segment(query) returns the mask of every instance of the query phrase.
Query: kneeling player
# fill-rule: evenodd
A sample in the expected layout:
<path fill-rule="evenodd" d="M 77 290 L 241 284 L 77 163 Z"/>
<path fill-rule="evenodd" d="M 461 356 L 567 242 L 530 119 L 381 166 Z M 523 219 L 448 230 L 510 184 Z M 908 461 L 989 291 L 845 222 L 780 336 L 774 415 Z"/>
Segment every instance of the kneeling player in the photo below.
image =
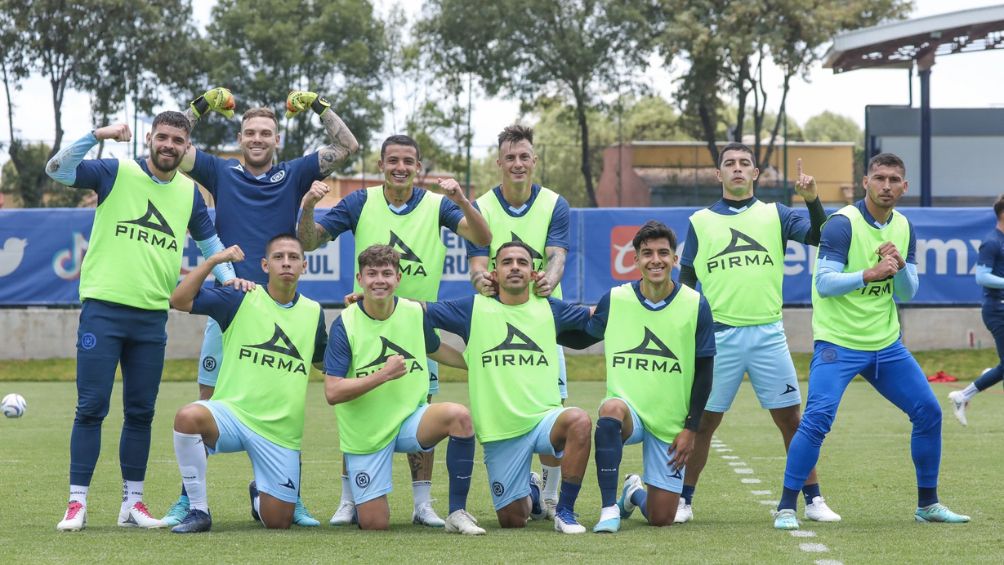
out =
<path fill-rule="evenodd" d="M 287 529 L 291 525 L 299 490 L 301 442 L 310 362 L 320 363 L 327 337 L 320 305 L 296 292 L 297 282 L 307 267 L 301 243 L 291 235 L 279 235 L 268 242 L 261 267 L 269 273 L 267 288 L 259 286 L 246 293 L 230 288 L 200 288 L 213 265 L 243 259 L 243 253 L 237 245 L 215 255 L 186 276 L 172 294 L 171 305 L 178 310 L 208 314 L 221 326 L 226 360 L 211 399 L 188 404 L 178 411 L 175 421 L 174 442 L 176 456 L 191 508 L 173 533 L 207 532 L 211 527 L 206 488 L 207 454 L 248 451 L 255 477 L 250 486 L 253 517 L 269 528 Z"/>
<path fill-rule="evenodd" d="M 467 368 L 459 352 L 442 343 L 428 322 L 421 304 L 393 296 L 401 280 L 400 255 L 387 245 L 373 245 L 359 254 L 357 279 L 363 291 L 363 298 L 345 309 L 332 325 L 328 351 L 325 356 L 325 394 L 329 404 L 335 405 L 339 437 L 360 528 L 370 530 L 388 530 L 390 513 L 386 495 L 392 490 L 392 460 L 394 452 L 415 453 L 431 451 L 436 444 L 449 437 L 446 457 L 449 476 L 449 514 L 445 521 L 446 532 L 479 535 L 486 533 L 465 509 L 473 468 L 475 446 L 470 411 L 460 404 L 446 402 L 429 405 L 426 401 L 429 380 L 427 355 L 444 364 L 461 368 Z"/>
<path fill-rule="evenodd" d="M 613 533 L 619 530 L 621 518 L 628 518 L 637 506 L 653 526 L 670 526 L 674 521 L 683 485 L 685 468 L 711 387 L 715 348 L 712 316 L 709 304 L 699 293 L 672 280 L 671 274 L 677 259 L 675 254 L 676 236 L 668 227 L 658 221 L 648 221 L 633 238 L 635 263 L 642 276 L 641 280 L 614 288 L 600 300 L 587 328 L 588 334 L 605 340 L 607 397 L 601 404 L 595 434 L 595 459 L 602 502 L 601 516 L 593 531 Z M 644 476 L 627 475 L 619 502 L 615 500 L 623 445 L 643 443 Z M 646 493 L 642 481 L 650 487 Z"/>

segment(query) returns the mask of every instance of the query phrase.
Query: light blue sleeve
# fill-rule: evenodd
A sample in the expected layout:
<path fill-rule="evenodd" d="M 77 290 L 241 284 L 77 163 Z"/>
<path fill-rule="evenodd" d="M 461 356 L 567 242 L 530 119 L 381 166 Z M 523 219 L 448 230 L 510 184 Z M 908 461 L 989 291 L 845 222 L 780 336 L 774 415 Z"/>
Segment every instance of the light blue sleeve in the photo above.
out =
<path fill-rule="evenodd" d="M 996 289 L 1004 289 L 1004 278 L 992 274 L 992 268 L 983 265 L 977 264 L 976 267 L 975 279 L 977 284 L 984 287 Z"/>
<path fill-rule="evenodd" d="M 196 240 L 196 243 L 202 253 L 203 257 L 207 259 L 214 254 L 226 249 L 217 235 L 213 235 L 211 238 L 204 240 Z M 215 278 L 222 283 L 230 280 L 236 278 L 235 270 L 230 262 L 226 262 L 218 265 L 212 271 Z"/>
<path fill-rule="evenodd" d="M 863 271 L 844 273 L 843 269 L 846 263 L 825 259 L 819 259 L 816 266 L 815 281 L 818 294 L 822 297 L 830 297 L 843 295 L 866 285 L 863 279 Z"/>
<path fill-rule="evenodd" d="M 77 176 L 77 167 L 83 160 L 89 150 L 99 142 L 92 131 L 86 135 L 61 150 L 49 160 L 46 166 L 47 175 L 57 182 L 66 186 L 73 186 Z"/>
<path fill-rule="evenodd" d="M 911 300 L 916 294 L 919 288 L 919 279 L 916 265 L 912 263 L 906 263 L 905 268 L 897 272 L 893 279 L 894 287 L 894 296 L 903 302 Z"/>

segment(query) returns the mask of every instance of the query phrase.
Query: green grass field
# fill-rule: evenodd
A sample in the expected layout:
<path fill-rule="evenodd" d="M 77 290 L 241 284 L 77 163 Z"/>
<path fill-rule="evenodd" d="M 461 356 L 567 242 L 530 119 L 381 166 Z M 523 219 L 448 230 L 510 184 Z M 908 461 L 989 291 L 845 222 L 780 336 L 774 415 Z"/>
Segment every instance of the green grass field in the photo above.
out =
<path fill-rule="evenodd" d="M 86 531 L 60 534 L 54 527 L 65 507 L 69 433 L 75 400 L 75 387 L 69 382 L 3 382 L 0 393 L 19 392 L 29 400 L 28 415 L 18 420 L 0 419 L 3 459 L 0 475 L 0 551 L 4 563 L 41 562 L 211 562 L 216 563 L 287 562 L 544 562 L 766 562 L 811 563 L 824 559 L 846 563 L 1002 562 L 1004 502 L 991 484 L 999 468 L 1004 427 L 1004 396 L 996 389 L 975 399 L 968 429 L 957 425 L 946 404 L 940 497 L 955 510 L 972 515 L 972 524 L 952 526 L 914 523 L 912 513 L 916 502 L 914 474 L 908 451 L 910 427 L 908 419 L 859 379 L 850 386 L 833 430 L 824 447 L 819 469 L 824 495 L 845 520 L 838 524 L 805 524 L 816 536 L 802 539 L 772 529 L 767 501 L 776 500 L 785 461 L 779 435 L 746 385 L 717 436 L 729 452 L 713 452 L 695 499 L 695 522 L 666 529 L 650 528 L 636 514 L 617 535 L 560 536 L 549 522 L 532 522 L 525 531 L 501 530 L 496 526 L 479 451 L 468 509 L 489 529 L 487 537 L 467 539 L 410 524 L 410 482 L 404 455 L 395 458 L 395 491 L 391 494 L 392 530 L 382 534 L 325 525 L 338 502 L 340 462 L 334 418 L 318 384 L 310 384 L 304 448 L 303 498 L 325 526 L 268 533 L 250 519 L 246 486 L 252 472 L 245 454 L 212 456 L 209 467 L 209 499 L 215 522 L 211 534 L 181 536 L 165 531 L 124 530 L 115 525 L 120 496 L 117 445 L 121 422 L 120 386 L 104 428 L 103 450 L 90 491 Z M 156 515 L 164 512 L 177 496 L 179 477 L 173 454 L 171 428 L 174 411 L 193 397 L 196 386 L 191 382 L 162 384 L 144 498 Z M 591 462 L 577 508 L 581 520 L 591 528 L 598 516 L 599 495 Z M 572 382 L 570 403 L 594 412 L 605 391 L 601 382 Z M 439 513 L 445 513 L 447 490 L 443 449 L 437 455 L 433 493 Z M 466 384 L 444 383 L 438 401 L 466 402 Z M 640 471 L 640 446 L 626 448 L 622 471 Z M 754 474 L 737 474 L 728 463 L 744 461 Z M 800 544 L 825 545 L 827 552 L 804 552 Z M 933 386 L 939 399 L 944 399 L 953 384 Z M 743 484 L 740 479 L 756 477 L 761 484 Z"/>

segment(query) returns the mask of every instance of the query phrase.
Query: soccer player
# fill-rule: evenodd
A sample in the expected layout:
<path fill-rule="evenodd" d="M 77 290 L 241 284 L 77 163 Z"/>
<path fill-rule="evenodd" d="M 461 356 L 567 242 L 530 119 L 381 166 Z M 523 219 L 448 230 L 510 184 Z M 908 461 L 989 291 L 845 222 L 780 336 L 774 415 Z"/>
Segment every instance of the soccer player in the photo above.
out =
<path fill-rule="evenodd" d="M 698 280 L 712 310 L 715 323 L 716 350 L 713 387 L 704 412 L 688 467 L 676 520 L 679 524 L 693 519 L 692 501 L 700 475 L 706 465 L 712 437 L 735 398 L 744 375 L 748 373 L 750 381 L 762 407 L 768 410 L 782 437 L 786 450 L 799 424 L 801 395 L 782 324 L 782 286 L 786 245 L 791 239 L 810 245 L 818 244 L 820 227 L 825 220 L 825 213 L 818 199 L 814 177 L 803 173 L 800 159 L 794 190 L 806 201 L 810 218 L 806 220 L 784 205 L 764 203 L 754 196 L 754 183 L 759 175 L 752 149 L 739 143 L 730 143 L 722 149 L 716 174 L 722 185 L 722 200 L 692 215 L 681 261 L 680 283 L 695 288 Z M 830 509 L 821 495 L 814 468 L 808 475 L 804 489 L 807 519 L 819 521 L 839 521 L 841 517 Z"/>
<path fill-rule="evenodd" d="M 339 163 L 359 149 L 356 139 L 327 101 L 312 92 L 293 91 L 287 99 L 287 117 L 292 117 L 309 108 L 317 114 L 329 137 L 331 143 L 306 156 L 275 164 L 275 153 L 280 140 L 276 116 L 270 108 L 252 108 L 243 114 L 237 139 L 242 155 L 242 160 L 220 158 L 190 146 L 179 168 L 205 187 L 214 198 L 216 214 L 215 223 L 224 246 L 238 245 L 248 253 L 248 260 L 234 266 L 238 277 L 265 286 L 268 275 L 259 267 L 267 242 L 274 236 L 295 231 L 299 202 L 311 186 L 331 174 Z M 198 368 L 199 398 L 205 400 L 212 396 L 223 359 L 222 330 L 213 318 L 208 317 Z M 212 110 L 232 118 L 234 102 L 230 92 L 223 88 L 212 88 L 196 99 L 185 112 L 194 128 L 200 118 Z M 188 513 L 188 497 L 183 493 L 162 520 L 169 526 L 177 525 Z M 301 526 L 319 526 L 320 522 L 312 517 L 299 498 L 293 522 Z"/>
<path fill-rule="evenodd" d="M 484 216 L 493 234 L 490 246 L 469 245 L 470 278 L 476 291 L 488 297 L 498 292 L 497 287 L 491 283 L 489 274 L 493 268 L 489 261 L 503 244 L 512 241 L 522 241 L 530 247 L 533 253 L 533 270 L 544 275 L 534 286 L 534 293 L 542 297 L 562 298 L 560 284 L 569 247 L 569 206 L 565 198 L 546 188 L 533 184 L 532 180 L 537 158 L 533 148 L 533 129 L 514 124 L 505 128 L 498 136 L 498 157 L 496 162 L 501 176 L 501 184 L 475 200 L 475 205 Z M 548 519 L 553 519 L 558 497 L 558 487 L 561 482 L 561 462 L 548 455 L 541 455 L 544 506 Z M 558 386 L 562 402 L 567 398 L 567 388 L 564 349 L 558 347 Z"/>
<path fill-rule="evenodd" d="M 70 498 L 63 518 L 56 529 L 73 532 L 85 528 L 88 489 L 100 451 L 102 422 L 108 411 L 117 365 L 122 364 L 124 417 L 119 451 L 124 494 L 117 524 L 126 527 L 159 528 L 165 524 L 151 516 L 142 500 L 150 443 L 151 425 L 164 362 L 168 300 L 179 273 L 188 229 L 206 257 L 221 246 L 198 188 L 177 171 L 189 143 L 190 122 L 179 111 L 158 113 L 146 138 L 150 156 L 134 160 L 83 160 L 85 154 L 101 140 L 129 141 L 133 135 L 125 123 L 100 127 L 59 152 L 47 163 L 47 174 L 62 185 L 96 190 L 98 200 L 86 258 L 83 264 L 79 290 L 82 303 L 77 342 L 77 408 L 70 440 Z M 228 278 L 221 270 L 216 276 Z"/>
<path fill-rule="evenodd" d="M 445 521 L 446 532 L 483 536 L 485 532 L 465 509 L 473 470 L 475 439 L 469 411 L 464 405 L 448 402 L 428 404 L 428 356 L 450 366 L 467 368 L 461 354 L 441 341 L 431 325 L 420 303 L 395 297 L 395 292 L 402 279 L 399 253 L 388 245 L 372 245 L 359 254 L 356 279 L 363 290 L 363 298 L 347 307 L 332 324 L 329 345 L 325 358 L 325 392 L 328 403 L 334 405 L 338 423 L 339 443 L 347 469 L 360 528 L 366 530 L 388 530 L 390 512 L 386 495 L 392 490 L 392 457 L 395 452 L 413 453 L 427 451 L 444 439 L 449 438 L 446 456 L 449 478 L 449 514 Z"/>
<path fill-rule="evenodd" d="M 884 153 L 871 158 L 864 178 L 865 198 L 834 213 L 823 227 L 813 285 L 813 318 L 814 352 L 810 367 L 809 390 L 805 413 L 789 448 L 784 478 L 784 487 L 773 527 L 788 530 L 800 527 L 795 513 L 798 493 L 819 457 L 820 447 L 833 422 L 843 393 L 852 379 L 859 374 L 883 396 L 907 414 L 912 424 L 911 450 L 918 486 L 918 505 L 914 518 L 920 522 L 969 522 L 969 517 L 954 513 L 938 501 L 937 483 L 941 451 L 941 409 L 920 367 L 903 344 L 894 296 L 903 302 L 912 298 L 919 287 L 915 257 L 915 233 L 909 221 L 893 208 L 908 188 L 903 161 L 896 155 Z"/>
<path fill-rule="evenodd" d="M 589 457 L 591 424 L 588 414 L 580 408 L 564 408 L 554 383 L 557 376 L 557 335 L 565 331 L 584 331 L 589 317 L 589 309 L 531 292 L 530 286 L 546 276 L 533 270 L 533 251 L 523 242 L 509 242 L 502 245 L 495 257 L 495 269 L 489 276 L 490 283 L 499 289 L 497 296 L 475 295 L 460 299 L 427 304 L 427 310 L 434 326 L 459 335 L 466 343 L 470 402 L 475 431 L 483 449 L 494 506 L 502 528 L 524 528 L 529 517 L 543 518 L 540 479 L 530 469 L 533 453 L 550 455 L 561 460 L 563 478 L 553 524 L 557 531 L 572 534 L 586 532 L 576 520 L 574 506 Z"/>
<path fill-rule="evenodd" d="M 316 222 L 314 218 L 314 207 L 327 191 L 327 187 L 314 187 L 303 198 L 298 233 L 307 250 L 311 250 L 347 231 L 354 233 L 356 255 L 375 243 L 390 245 L 401 254 L 402 279 L 396 295 L 413 300 L 435 301 L 438 297 L 446 250 L 441 238 L 441 228 L 446 228 L 477 244 L 487 245 L 492 236 L 483 218 L 467 199 L 459 184 L 454 179 L 443 179 L 438 182 L 440 195 L 414 186 L 416 178 L 422 168 L 420 151 L 414 139 L 404 135 L 393 135 L 383 142 L 378 167 L 384 175 L 384 184 L 350 193 Z M 435 512 L 431 503 L 431 483 L 434 452 L 430 450 L 409 454 L 414 500 L 413 523 L 442 528 L 445 523 Z M 355 514 L 348 475 L 343 473 L 340 505 L 330 521 L 333 526 L 353 523 Z M 428 402 L 438 391 L 438 365 L 430 360 Z M 362 291 L 357 280 L 354 291 Z"/>
<path fill-rule="evenodd" d="M 616 287 L 601 298 L 587 328 L 589 334 L 605 341 L 607 394 L 600 407 L 595 434 L 595 460 L 602 501 L 601 518 L 592 531 L 599 533 L 619 531 L 621 518 L 627 518 L 637 506 L 652 526 L 668 526 L 673 523 L 683 485 L 685 468 L 711 387 L 715 348 L 712 313 L 709 304 L 696 290 L 675 283 L 670 276 L 676 261 L 676 235 L 663 223 L 652 220 L 642 226 L 633 239 L 636 265 L 642 276 L 641 280 Z M 630 473 L 625 481 L 621 500 L 615 500 L 623 446 L 643 442 L 644 478 Z"/>
<path fill-rule="evenodd" d="M 297 282 L 306 269 L 306 259 L 300 242 L 289 233 L 271 238 L 259 265 L 268 275 L 268 282 L 248 292 L 230 288 L 201 288 L 213 263 L 244 260 L 240 246 L 231 246 L 188 274 L 173 292 L 170 305 L 178 310 L 212 316 L 221 327 L 227 362 L 223 364 L 211 399 L 185 405 L 177 412 L 174 425 L 175 453 L 191 507 L 182 521 L 171 529 L 176 533 L 209 532 L 212 524 L 207 495 L 207 454 L 247 451 L 255 476 L 249 487 L 253 517 L 269 529 L 288 529 L 293 522 L 300 474 L 300 448 L 303 431 L 306 396 L 310 364 L 320 367 L 327 339 L 321 305 L 297 293 Z"/>
<path fill-rule="evenodd" d="M 977 284 L 983 287 L 983 299 L 982 314 L 983 322 L 994 337 L 1000 363 L 992 369 L 986 371 L 977 379 L 962 390 L 949 393 L 954 415 L 963 426 L 967 425 L 966 409 L 973 396 L 1004 380 L 1004 194 L 995 201 L 993 208 L 997 222 L 994 230 L 985 237 L 980 246 L 975 275 Z"/>

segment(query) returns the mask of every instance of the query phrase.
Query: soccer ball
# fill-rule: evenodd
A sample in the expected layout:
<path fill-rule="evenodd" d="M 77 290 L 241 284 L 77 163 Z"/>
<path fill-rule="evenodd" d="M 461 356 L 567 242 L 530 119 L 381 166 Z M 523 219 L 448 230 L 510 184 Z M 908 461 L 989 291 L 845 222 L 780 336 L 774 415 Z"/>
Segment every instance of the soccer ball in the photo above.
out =
<path fill-rule="evenodd" d="M 27 408 L 26 400 L 20 394 L 12 393 L 5 396 L 0 404 L 4 415 L 9 418 L 17 418 L 23 416 Z"/>

